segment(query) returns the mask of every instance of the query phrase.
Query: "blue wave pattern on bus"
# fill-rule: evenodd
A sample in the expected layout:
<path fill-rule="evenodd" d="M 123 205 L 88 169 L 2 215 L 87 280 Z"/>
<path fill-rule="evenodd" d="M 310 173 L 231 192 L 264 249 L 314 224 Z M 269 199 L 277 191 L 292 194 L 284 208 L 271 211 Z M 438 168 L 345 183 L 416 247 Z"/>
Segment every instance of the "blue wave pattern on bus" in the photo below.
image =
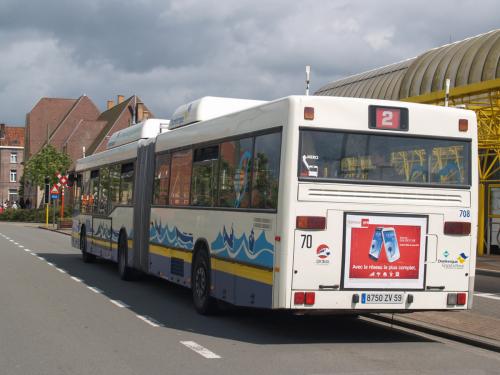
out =
<path fill-rule="evenodd" d="M 104 223 L 100 223 L 97 229 L 93 234 L 93 236 L 99 238 L 103 239 L 110 240 L 117 242 L 119 233 L 113 230 L 107 225 L 102 224 Z"/>
<path fill-rule="evenodd" d="M 186 233 L 181 231 L 175 226 L 169 229 L 168 225 L 163 226 L 160 220 L 159 224 L 156 220 L 152 226 L 151 224 L 150 231 L 150 242 L 157 244 L 190 250 L 194 249 L 193 248 L 193 235 L 190 233 Z"/>
<path fill-rule="evenodd" d="M 225 225 L 223 229 L 218 235 L 215 241 L 211 243 L 212 252 L 211 253 L 215 255 L 245 262 L 269 268 L 273 267 L 274 246 L 267 239 L 264 231 L 263 230 L 255 241 L 254 229 L 252 228 L 250 235 L 247 237 L 246 233 L 243 233 L 239 238 L 234 235 L 234 231 L 232 227 L 230 233 L 228 234 Z"/>

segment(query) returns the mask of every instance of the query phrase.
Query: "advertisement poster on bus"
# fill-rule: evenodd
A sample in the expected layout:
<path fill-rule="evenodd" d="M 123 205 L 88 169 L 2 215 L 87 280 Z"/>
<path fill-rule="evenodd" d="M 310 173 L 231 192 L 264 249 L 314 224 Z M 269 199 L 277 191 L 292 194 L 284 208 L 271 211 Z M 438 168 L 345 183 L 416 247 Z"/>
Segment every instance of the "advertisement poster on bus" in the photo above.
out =
<path fill-rule="evenodd" d="M 423 217 L 346 214 L 345 241 L 344 288 L 378 289 L 383 288 L 408 289 L 423 289 L 427 218 Z"/>

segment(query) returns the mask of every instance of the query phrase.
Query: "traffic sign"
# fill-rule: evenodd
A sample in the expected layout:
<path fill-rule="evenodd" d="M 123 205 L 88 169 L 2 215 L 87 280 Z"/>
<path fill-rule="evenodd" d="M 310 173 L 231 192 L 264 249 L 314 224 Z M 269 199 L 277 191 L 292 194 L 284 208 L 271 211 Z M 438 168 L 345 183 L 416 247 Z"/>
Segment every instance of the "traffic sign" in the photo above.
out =
<path fill-rule="evenodd" d="M 57 186 L 57 185 L 54 184 L 50 192 L 51 194 L 52 195 L 57 194 L 57 195 L 59 194 L 59 190 Z"/>
<path fill-rule="evenodd" d="M 51 194 L 51 199 L 54 200 L 59 199 L 59 194 Z"/>

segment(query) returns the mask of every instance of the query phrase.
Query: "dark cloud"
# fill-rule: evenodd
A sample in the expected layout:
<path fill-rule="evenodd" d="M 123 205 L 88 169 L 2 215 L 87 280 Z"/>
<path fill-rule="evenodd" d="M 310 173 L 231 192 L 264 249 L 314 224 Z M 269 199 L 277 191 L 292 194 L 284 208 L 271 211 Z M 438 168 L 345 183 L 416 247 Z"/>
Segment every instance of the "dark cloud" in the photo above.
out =
<path fill-rule="evenodd" d="M 403 2 L 394 0 L 368 1 L 333 0 L 329 1 L 305 0 L 300 2 L 285 0 L 266 1 L 192 0 L 88 0 L 84 2 L 46 0 L 40 1 L 0 0 L 0 49 L 2 56 L 0 67 L 0 121 L 23 123 L 25 115 L 41 96 L 74 97 L 86 92 L 102 109 L 105 100 L 118 94 L 139 94 L 158 116 L 169 117 L 177 105 L 204 95 L 215 95 L 262 99 L 270 99 L 303 92 L 304 65 L 311 64 L 313 69 L 312 89 L 317 88 L 332 80 L 412 57 L 428 49 L 497 28 L 500 20 L 495 0 L 483 1 L 480 7 L 472 0 Z"/>

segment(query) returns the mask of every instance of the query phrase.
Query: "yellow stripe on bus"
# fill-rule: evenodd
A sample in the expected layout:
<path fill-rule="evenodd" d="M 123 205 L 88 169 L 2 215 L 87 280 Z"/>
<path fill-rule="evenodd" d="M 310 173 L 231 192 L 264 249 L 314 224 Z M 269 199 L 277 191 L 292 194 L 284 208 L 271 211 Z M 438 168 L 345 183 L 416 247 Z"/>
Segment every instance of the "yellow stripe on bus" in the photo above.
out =
<path fill-rule="evenodd" d="M 166 247 L 150 244 L 150 245 L 149 249 L 150 253 L 166 257 L 172 257 L 179 258 L 185 261 L 186 262 L 191 263 L 192 253 L 189 251 L 184 251 Z"/>
<path fill-rule="evenodd" d="M 236 263 L 215 258 L 212 258 L 212 268 L 218 271 L 228 273 L 240 277 L 271 285 L 273 284 L 273 274 L 272 270 L 268 270 L 254 267 L 253 266 Z"/>
<path fill-rule="evenodd" d="M 266 284 L 272 285 L 273 281 L 273 271 L 254 267 L 249 265 L 241 264 L 216 258 L 211 258 L 211 265 L 214 270 L 226 273 Z M 150 244 L 150 253 L 161 256 L 168 257 L 173 257 L 182 259 L 186 262 L 191 263 L 192 257 L 192 253 L 189 251 L 184 251 L 157 245 Z"/>

